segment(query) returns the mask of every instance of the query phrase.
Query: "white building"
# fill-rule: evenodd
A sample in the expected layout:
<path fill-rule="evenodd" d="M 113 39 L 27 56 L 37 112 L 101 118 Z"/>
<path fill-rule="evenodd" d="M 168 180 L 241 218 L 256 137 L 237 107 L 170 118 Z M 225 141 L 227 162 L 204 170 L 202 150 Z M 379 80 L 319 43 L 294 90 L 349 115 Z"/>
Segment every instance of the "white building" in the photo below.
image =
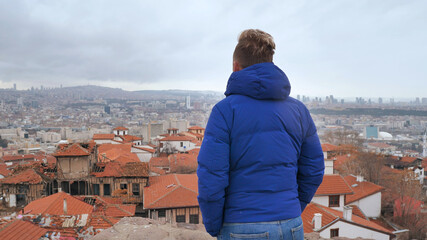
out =
<path fill-rule="evenodd" d="M 319 204 L 309 203 L 302 215 L 302 217 L 304 224 L 304 229 L 305 233 L 316 232 L 320 233 L 320 237 L 328 239 L 334 237 L 361 238 L 381 240 L 391 240 L 394 236 L 393 232 L 361 216 L 355 214 L 352 207 L 347 206 L 341 211 L 326 207 Z"/>

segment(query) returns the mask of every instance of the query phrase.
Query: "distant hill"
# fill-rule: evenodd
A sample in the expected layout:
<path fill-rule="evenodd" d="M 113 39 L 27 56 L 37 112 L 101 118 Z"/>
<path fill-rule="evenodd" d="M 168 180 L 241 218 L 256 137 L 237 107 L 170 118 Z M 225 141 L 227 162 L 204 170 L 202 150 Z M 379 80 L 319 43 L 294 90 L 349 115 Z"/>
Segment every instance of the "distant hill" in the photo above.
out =
<path fill-rule="evenodd" d="M 219 96 L 223 93 L 212 91 L 202 91 L 180 90 L 150 90 L 128 91 L 118 88 L 113 88 L 91 85 L 84 86 L 79 86 L 59 88 L 45 90 L 53 94 L 64 95 L 77 95 L 83 98 L 92 98 L 115 99 L 127 99 L 132 100 L 155 99 L 163 99 L 167 98 L 191 96 L 193 98 L 201 97 L 208 95 Z"/>

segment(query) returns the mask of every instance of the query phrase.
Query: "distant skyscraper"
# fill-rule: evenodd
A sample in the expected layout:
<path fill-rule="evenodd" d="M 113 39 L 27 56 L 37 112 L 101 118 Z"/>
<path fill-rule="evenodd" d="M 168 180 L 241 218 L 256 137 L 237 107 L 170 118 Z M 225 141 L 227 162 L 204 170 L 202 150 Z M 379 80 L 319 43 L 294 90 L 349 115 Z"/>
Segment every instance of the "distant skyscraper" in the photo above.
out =
<path fill-rule="evenodd" d="M 415 104 L 420 104 L 420 98 L 418 97 L 416 97 L 415 102 Z"/>
<path fill-rule="evenodd" d="M 390 104 L 394 104 L 394 98 L 390 98 Z"/>
<path fill-rule="evenodd" d="M 17 100 L 17 105 L 19 106 L 23 106 L 23 97 L 19 97 Z"/>
<path fill-rule="evenodd" d="M 104 112 L 108 114 L 110 114 L 110 106 L 104 106 Z"/>
<path fill-rule="evenodd" d="M 297 95 L 297 100 L 299 100 L 300 102 L 301 98 L 300 95 Z"/>
<path fill-rule="evenodd" d="M 383 99 L 381 98 L 382 97 L 378 98 L 378 104 L 382 104 L 383 103 Z"/>
<path fill-rule="evenodd" d="M 187 109 L 191 109 L 191 105 L 190 96 L 187 96 L 186 99 L 186 107 Z"/>
<path fill-rule="evenodd" d="M 14 90 L 17 90 L 17 87 L 15 82 L 13 85 Z"/>

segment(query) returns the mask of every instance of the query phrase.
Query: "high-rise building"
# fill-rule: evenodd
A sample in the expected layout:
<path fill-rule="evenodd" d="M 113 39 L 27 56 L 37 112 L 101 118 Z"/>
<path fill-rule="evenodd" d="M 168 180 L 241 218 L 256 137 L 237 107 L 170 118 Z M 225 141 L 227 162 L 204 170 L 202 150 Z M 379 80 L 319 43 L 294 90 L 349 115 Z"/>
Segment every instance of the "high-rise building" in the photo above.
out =
<path fill-rule="evenodd" d="M 17 90 L 17 86 L 15 82 L 13 85 L 14 90 Z"/>
<path fill-rule="evenodd" d="M 377 126 L 371 125 L 370 126 L 366 126 L 364 130 L 364 135 L 366 139 L 370 139 L 372 138 L 377 139 L 379 135 L 379 128 Z"/>
<path fill-rule="evenodd" d="M 381 98 L 382 97 L 378 98 L 378 104 L 382 104 L 383 103 L 383 99 Z"/>
<path fill-rule="evenodd" d="M 187 109 L 191 109 L 191 107 L 190 96 L 186 96 L 186 107 Z"/>

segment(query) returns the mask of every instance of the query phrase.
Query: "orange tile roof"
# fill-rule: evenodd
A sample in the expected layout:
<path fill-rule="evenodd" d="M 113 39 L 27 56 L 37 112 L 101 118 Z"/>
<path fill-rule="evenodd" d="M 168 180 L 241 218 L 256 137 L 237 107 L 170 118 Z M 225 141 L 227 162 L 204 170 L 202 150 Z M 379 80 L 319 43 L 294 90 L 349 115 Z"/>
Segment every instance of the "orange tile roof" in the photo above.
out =
<path fill-rule="evenodd" d="M 130 217 L 135 215 L 136 207 L 136 205 L 115 204 L 114 204 L 115 205 L 111 204 L 109 205 L 107 205 L 104 210 L 106 216 L 113 217 Z"/>
<path fill-rule="evenodd" d="M 193 138 L 186 136 L 182 136 L 172 135 L 158 140 L 161 141 L 189 141 L 193 140 Z"/>
<path fill-rule="evenodd" d="M 0 175 L 4 176 L 4 177 L 8 176 L 11 172 L 11 171 L 7 169 L 7 165 L 3 163 L 0 163 Z"/>
<path fill-rule="evenodd" d="M 143 139 L 141 138 L 136 136 L 130 135 L 121 135 L 119 136 L 123 141 L 128 142 L 139 141 Z"/>
<path fill-rule="evenodd" d="M 150 185 L 144 188 L 144 208 L 148 209 L 169 208 L 185 207 L 194 206 L 198 206 L 197 195 L 198 195 L 197 176 L 196 174 L 172 174 L 168 175 L 150 177 Z"/>
<path fill-rule="evenodd" d="M 3 161 L 8 162 L 6 161 L 11 161 L 28 160 L 34 160 L 36 159 L 34 154 L 27 154 L 25 155 L 6 155 L 2 157 Z"/>
<path fill-rule="evenodd" d="M 408 163 L 411 163 L 418 159 L 417 157 L 406 157 L 408 156 L 400 158 L 400 161 Z"/>
<path fill-rule="evenodd" d="M 131 162 L 140 162 L 138 156 L 134 153 L 117 148 L 114 148 L 107 150 L 97 155 L 100 162 L 104 162 L 115 161 L 124 163 Z"/>
<path fill-rule="evenodd" d="M 152 157 L 149 161 L 150 167 L 169 167 L 169 158 L 167 157 Z"/>
<path fill-rule="evenodd" d="M 192 126 L 187 129 L 191 130 L 205 130 L 205 128 L 198 126 Z"/>
<path fill-rule="evenodd" d="M 110 140 L 114 139 L 115 135 L 113 134 L 94 134 L 92 139 L 95 140 Z"/>
<path fill-rule="evenodd" d="M 327 207 L 314 203 L 309 203 L 301 216 L 303 220 L 304 228 L 305 233 L 313 232 L 313 219 L 315 213 L 322 213 L 322 228 L 336 221 L 342 221 L 355 224 L 369 229 L 381 232 L 386 234 L 393 235 L 391 231 L 377 224 L 366 219 L 360 217 L 354 214 L 352 216 L 351 222 L 344 220 L 343 216 L 343 212 Z"/>
<path fill-rule="evenodd" d="M 338 175 L 324 175 L 323 180 L 316 192 L 315 195 L 335 195 L 352 194 L 353 192 L 349 185 L 347 183 L 342 176 Z"/>
<path fill-rule="evenodd" d="M 347 195 L 346 198 L 345 204 L 347 205 L 348 204 L 356 201 L 369 196 L 378 192 L 382 191 L 384 188 L 380 186 L 373 183 L 367 181 L 359 182 L 356 181 L 356 177 L 349 175 L 344 178 L 346 182 L 350 185 L 354 193 L 355 194 Z"/>
<path fill-rule="evenodd" d="M 59 157 L 62 156 L 86 156 L 90 155 L 88 149 L 83 148 L 79 143 L 75 143 L 70 146 L 63 148 L 65 149 L 60 150 L 53 154 L 53 156 Z"/>
<path fill-rule="evenodd" d="M 200 151 L 200 148 L 195 148 L 186 152 L 190 153 L 188 154 L 194 154 L 198 155 Z"/>
<path fill-rule="evenodd" d="M 98 153 L 103 153 L 111 149 L 119 149 L 127 152 L 131 152 L 132 145 L 131 143 L 115 144 L 109 143 L 99 144 L 97 151 L 98 149 Z"/>
<path fill-rule="evenodd" d="M 348 205 L 353 208 L 352 210 L 352 214 L 353 214 L 360 217 L 364 219 L 368 219 L 361 209 L 356 205 Z"/>
<path fill-rule="evenodd" d="M 122 131 L 126 130 L 130 130 L 128 128 L 120 126 L 117 127 L 112 130 L 124 130 Z"/>
<path fill-rule="evenodd" d="M 166 173 L 167 172 L 163 169 L 156 167 L 150 167 L 150 173 L 154 173 L 160 175 L 165 175 Z"/>
<path fill-rule="evenodd" d="M 183 167 L 192 169 L 196 170 L 198 165 L 197 159 L 197 155 L 193 154 L 185 154 L 177 153 L 179 154 L 175 154 L 169 155 L 168 160 L 169 158 L 169 163 L 170 171 L 172 172 L 176 172 L 179 168 Z"/>
<path fill-rule="evenodd" d="M 374 142 L 372 143 L 368 143 L 368 147 L 369 146 L 380 148 L 387 148 L 394 147 L 390 145 L 385 143 L 379 142 Z"/>
<path fill-rule="evenodd" d="M 99 163 L 96 165 L 101 166 L 101 165 L 105 167 L 103 171 L 101 172 L 92 172 L 91 174 L 95 176 L 96 177 L 148 177 L 149 175 L 149 167 L 148 163 L 142 162 L 130 162 L 126 163 L 116 162 L 109 162 L 105 163 Z"/>
<path fill-rule="evenodd" d="M 24 213 L 29 214 L 39 214 L 60 215 L 72 215 L 89 214 L 93 212 L 93 207 L 90 205 L 64 192 L 59 192 L 44 198 L 38 199 L 31 202 L 24 208 Z M 67 214 L 64 214 L 64 198 L 67 202 Z"/>
<path fill-rule="evenodd" d="M 321 144 L 322 149 L 324 152 L 337 151 L 339 149 L 338 146 L 332 144 L 326 143 L 325 144 Z"/>
<path fill-rule="evenodd" d="M 16 174 L 11 175 L 5 178 L 0 180 L 0 183 L 5 184 L 17 184 L 21 183 L 36 184 L 42 183 L 44 181 L 43 177 L 39 174 L 33 169 L 28 169 L 23 171 Z"/>
<path fill-rule="evenodd" d="M 151 153 L 155 153 L 156 151 L 155 149 L 144 147 L 142 147 L 134 145 L 131 147 L 146 151 L 147 152 Z"/>
<path fill-rule="evenodd" d="M 42 228 L 32 223 L 25 221 L 20 220 L 16 220 L 6 225 L 1 229 L 0 230 L 0 239 L 15 240 L 35 240 L 40 238 L 44 236 L 48 231 L 48 230 Z"/>

